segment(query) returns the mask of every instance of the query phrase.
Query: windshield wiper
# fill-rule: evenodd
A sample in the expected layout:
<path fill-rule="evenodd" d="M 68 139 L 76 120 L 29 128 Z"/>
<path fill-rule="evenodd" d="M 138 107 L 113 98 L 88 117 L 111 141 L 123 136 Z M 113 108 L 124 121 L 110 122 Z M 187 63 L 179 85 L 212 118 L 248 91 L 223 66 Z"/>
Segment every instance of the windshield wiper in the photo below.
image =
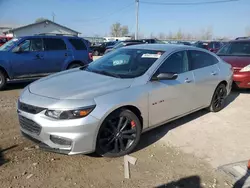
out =
<path fill-rule="evenodd" d="M 117 78 L 122 78 L 120 76 L 114 73 L 109 72 L 102 70 L 103 71 L 93 70 L 91 71 L 96 73 L 105 75 Z"/>

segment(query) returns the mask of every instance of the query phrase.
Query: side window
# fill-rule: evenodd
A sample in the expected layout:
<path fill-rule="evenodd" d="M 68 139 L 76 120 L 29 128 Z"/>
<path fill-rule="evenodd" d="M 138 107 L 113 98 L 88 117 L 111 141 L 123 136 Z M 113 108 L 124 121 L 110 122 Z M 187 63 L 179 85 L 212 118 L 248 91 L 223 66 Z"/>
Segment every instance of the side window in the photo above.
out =
<path fill-rule="evenodd" d="M 32 41 L 28 40 L 26 40 L 22 42 L 19 46 L 22 52 L 23 50 L 25 52 L 26 50 L 26 52 L 29 51 L 30 51 L 30 42 Z"/>
<path fill-rule="evenodd" d="M 205 52 L 200 51 L 196 51 L 192 50 L 191 52 L 190 50 L 191 66 L 191 70 L 193 70 L 209 66 L 213 65 L 217 63 L 218 63 L 218 62 L 217 58 Z"/>
<path fill-rule="evenodd" d="M 76 50 L 87 50 L 87 48 L 84 42 L 82 41 L 84 40 L 78 39 L 69 39 L 69 41 Z"/>
<path fill-rule="evenodd" d="M 24 41 L 19 45 L 22 51 L 26 52 L 31 51 L 43 51 L 43 46 L 42 39 L 38 38 L 37 39 L 33 38 L 35 39 L 28 39 Z"/>
<path fill-rule="evenodd" d="M 176 73 L 178 74 L 183 73 L 189 71 L 189 67 L 188 56 L 186 51 L 181 51 L 173 54 L 165 60 L 158 70 L 159 73 Z"/>
<path fill-rule="evenodd" d="M 61 50 L 65 50 L 67 49 L 66 46 L 65 42 L 61 39 L 53 38 L 44 38 L 43 41 L 44 39 L 44 44 L 46 52 L 47 51 L 54 51 Z"/>

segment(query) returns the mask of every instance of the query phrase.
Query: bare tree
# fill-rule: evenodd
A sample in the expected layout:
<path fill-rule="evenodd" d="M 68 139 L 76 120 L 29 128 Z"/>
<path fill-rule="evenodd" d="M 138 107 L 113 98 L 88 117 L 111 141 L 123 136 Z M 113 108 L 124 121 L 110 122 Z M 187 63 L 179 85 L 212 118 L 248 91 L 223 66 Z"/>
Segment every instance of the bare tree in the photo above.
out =
<path fill-rule="evenodd" d="M 173 39 L 173 35 L 171 31 L 170 31 L 166 37 L 166 39 Z"/>
<path fill-rule="evenodd" d="M 160 34 L 159 32 L 158 39 L 162 40 L 166 39 L 166 35 L 165 34 L 161 32 Z"/>
<path fill-rule="evenodd" d="M 128 35 L 129 33 L 129 31 L 128 26 L 122 26 L 121 29 L 121 36 L 123 37 Z"/>
<path fill-rule="evenodd" d="M 209 27 L 205 29 L 202 29 L 201 34 L 201 39 L 205 40 L 209 40 L 212 39 L 213 35 L 213 28 L 211 27 Z"/>
<path fill-rule="evenodd" d="M 35 23 L 41 22 L 48 19 L 41 17 L 39 19 L 38 17 L 35 21 Z"/>
<path fill-rule="evenodd" d="M 129 31 L 128 26 L 123 26 L 118 22 L 114 24 L 111 26 L 111 35 L 115 37 L 120 37 L 125 36 L 129 34 Z"/>
<path fill-rule="evenodd" d="M 183 39 L 183 34 L 181 30 L 182 29 L 179 29 L 176 35 L 176 39 Z"/>

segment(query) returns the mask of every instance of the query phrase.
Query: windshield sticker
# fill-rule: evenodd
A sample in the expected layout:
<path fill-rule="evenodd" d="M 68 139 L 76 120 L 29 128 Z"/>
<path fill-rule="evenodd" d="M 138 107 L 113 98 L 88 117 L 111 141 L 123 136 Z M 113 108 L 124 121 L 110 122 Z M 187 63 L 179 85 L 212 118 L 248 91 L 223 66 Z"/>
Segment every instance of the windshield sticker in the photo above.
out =
<path fill-rule="evenodd" d="M 157 58 L 157 59 L 161 57 L 161 54 L 144 54 L 143 53 L 142 58 Z"/>

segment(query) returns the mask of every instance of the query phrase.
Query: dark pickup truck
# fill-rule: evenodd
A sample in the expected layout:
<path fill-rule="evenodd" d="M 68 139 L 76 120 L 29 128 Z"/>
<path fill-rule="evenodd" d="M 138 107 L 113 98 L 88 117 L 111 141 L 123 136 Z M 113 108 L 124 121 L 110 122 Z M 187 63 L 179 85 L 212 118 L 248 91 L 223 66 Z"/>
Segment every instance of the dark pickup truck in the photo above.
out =
<path fill-rule="evenodd" d="M 105 52 L 107 48 L 107 47 L 112 46 L 114 46 L 117 42 L 118 41 L 113 41 L 111 42 L 105 42 L 100 45 L 96 46 L 91 46 L 90 49 L 92 50 L 92 54 L 95 56 L 103 55 Z"/>

